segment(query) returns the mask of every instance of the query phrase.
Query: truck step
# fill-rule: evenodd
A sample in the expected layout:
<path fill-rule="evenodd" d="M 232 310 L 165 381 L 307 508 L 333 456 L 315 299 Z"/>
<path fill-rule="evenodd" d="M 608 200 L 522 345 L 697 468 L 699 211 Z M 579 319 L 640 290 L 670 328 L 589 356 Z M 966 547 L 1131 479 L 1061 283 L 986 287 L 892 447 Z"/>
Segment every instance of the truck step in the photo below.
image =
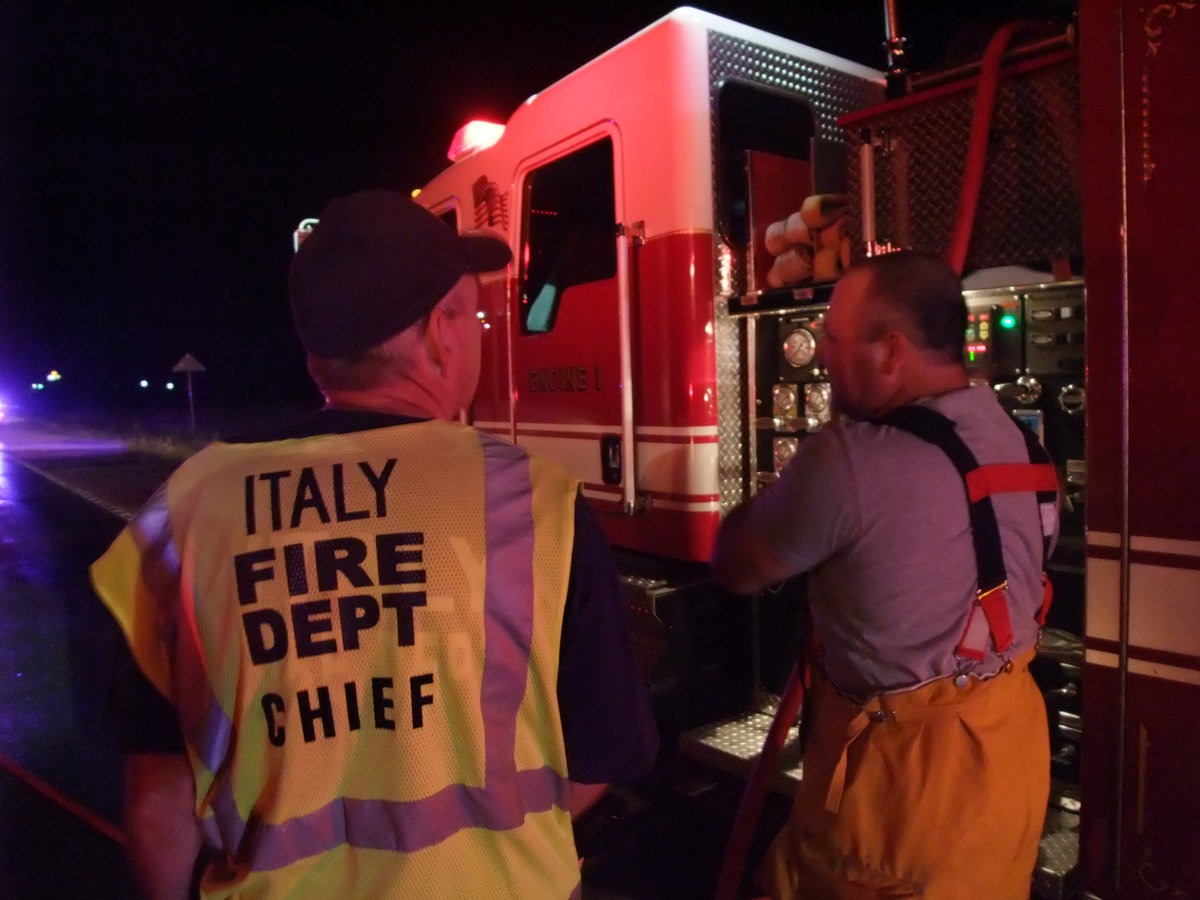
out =
<path fill-rule="evenodd" d="M 773 719 L 778 698 L 771 698 L 749 711 L 686 732 L 680 736 L 680 749 L 686 756 L 743 779 L 747 778 L 760 754 Z M 771 782 L 772 789 L 788 796 L 793 796 L 802 776 L 802 764 L 796 729 L 792 728 L 781 754 L 779 770 Z"/>

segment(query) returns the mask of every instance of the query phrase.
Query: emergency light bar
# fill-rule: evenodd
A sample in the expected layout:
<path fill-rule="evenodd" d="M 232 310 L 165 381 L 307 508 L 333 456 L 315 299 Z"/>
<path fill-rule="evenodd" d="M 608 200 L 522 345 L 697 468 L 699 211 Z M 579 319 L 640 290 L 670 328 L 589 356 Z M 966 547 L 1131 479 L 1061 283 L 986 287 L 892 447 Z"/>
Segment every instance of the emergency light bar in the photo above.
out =
<path fill-rule="evenodd" d="M 472 120 L 463 126 L 456 132 L 447 154 L 448 158 L 453 162 L 479 150 L 486 149 L 494 145 L 503 134 L 505 129 L 505 125 L 479 120 Z"/>

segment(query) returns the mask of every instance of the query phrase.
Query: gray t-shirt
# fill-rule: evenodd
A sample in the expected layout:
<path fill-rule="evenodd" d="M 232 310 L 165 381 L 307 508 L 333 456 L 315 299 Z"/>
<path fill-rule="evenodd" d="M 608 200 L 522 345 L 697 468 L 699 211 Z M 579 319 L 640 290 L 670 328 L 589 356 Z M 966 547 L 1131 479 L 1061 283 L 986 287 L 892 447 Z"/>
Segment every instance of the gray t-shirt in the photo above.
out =
<path fill-rule="evenodd" d="M 859 701 L 881 691 L 910 688 L 959 671 L 992 676 L 1004 665 L 989 643 L 987 657 L 978 663 L 955 656 L 977 591 L 977 575 L 965 490 L 961 476 L 941 449 L 899 429 L 862 422 L 835 422 L 805 442 L 778 481 L 754 501 L 753 520 L 757 533 L 799 572 L 810 572 L 809 591 L 815 630 L 823 649 L 825 673 L 844 694 Z M 1035 646 L 1039 632 L 1035 617 L 1042 603 L 1042 513 L 1033 493 L 993 494 L 1008 579 L 1009 612 L 1015 641 L 1005 656 L 1010 659 Z M 920 401 L 950 418 L 980 464 L 1028 462 L 1028 450 L 1020 432 L 988 387 L 972 387 Z"/>

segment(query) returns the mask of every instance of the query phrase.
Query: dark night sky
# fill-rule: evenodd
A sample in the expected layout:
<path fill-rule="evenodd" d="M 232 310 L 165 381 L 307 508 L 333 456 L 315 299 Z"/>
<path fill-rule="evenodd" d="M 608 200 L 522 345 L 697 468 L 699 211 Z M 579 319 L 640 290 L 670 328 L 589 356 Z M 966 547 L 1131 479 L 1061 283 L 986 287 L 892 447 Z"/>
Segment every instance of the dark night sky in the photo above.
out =
<path fill-rule="evenodd" d="M 265 402 L 312 397 L 287 312 L 285 281 L 294 226 L 333 197 L 369 185 L 412 190 L 445 166 L 444 152 L 456 128 L 471 117 L 503 121 L 523 100 L 675 7 L 675 3 L 613 1 L 582 8 L 571 2 L 496 5 L 486 10 L 448 0 L 415 14 L 408 3 L 134 3 L 7 0 L 0 8 L 0 384 L 19 392 L 54 367 L 64 372 L 60 391 L 88 386 L 97 396 L 129 391 L 137 378 L 164 379 L 183 353 L 191 352 L 209 369 L 196 383 L 217 402 Z M 883 0 L 840 0 L 836 4 L 723 2 L 700 7 L 882 69 Z M 954 33 L 970 19 L 1062 10 L 1055 0 L 991 3 L 897 0 L 916 68 L 936 66 Z"/>

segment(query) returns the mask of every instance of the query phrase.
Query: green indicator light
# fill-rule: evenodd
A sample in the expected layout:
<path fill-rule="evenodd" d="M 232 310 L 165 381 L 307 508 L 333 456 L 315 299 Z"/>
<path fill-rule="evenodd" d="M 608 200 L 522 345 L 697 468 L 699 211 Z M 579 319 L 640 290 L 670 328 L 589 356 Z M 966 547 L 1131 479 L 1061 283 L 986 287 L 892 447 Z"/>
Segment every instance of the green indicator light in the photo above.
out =
<path fill-rule="evenodd" d="M 1015 327 L 1016 323 L 1016 317 L 1011 314 L 1006 314 L 1001 317 L 1000 322 L 1001 327 L 1007 329 L 1011 329 Z"/>

